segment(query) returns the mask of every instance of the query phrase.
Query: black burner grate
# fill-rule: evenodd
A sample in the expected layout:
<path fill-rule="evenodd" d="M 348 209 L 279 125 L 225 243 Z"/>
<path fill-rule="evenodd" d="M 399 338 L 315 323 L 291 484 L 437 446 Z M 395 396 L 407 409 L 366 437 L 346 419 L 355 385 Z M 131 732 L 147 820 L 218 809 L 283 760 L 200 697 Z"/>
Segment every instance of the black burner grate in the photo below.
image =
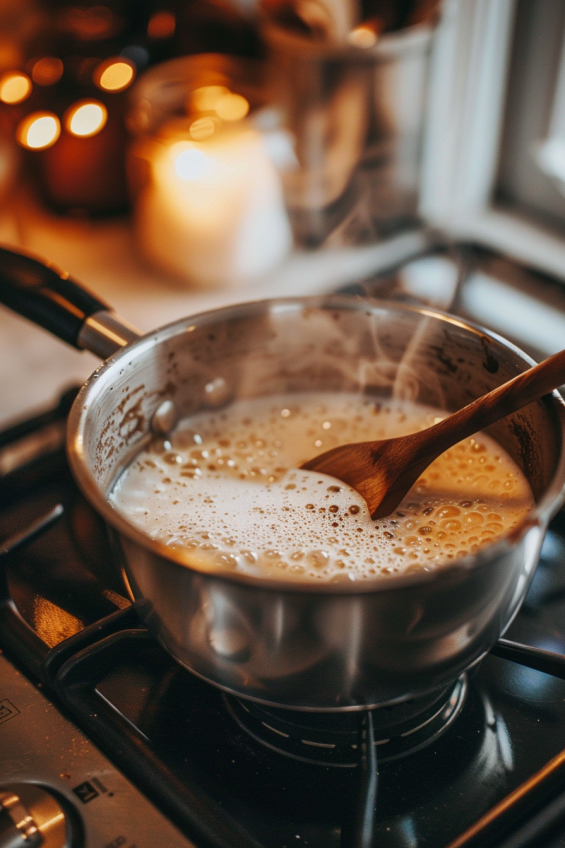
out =
<path fill-rule="evenodd" d="M 224 699 L 228 710 L 239 726 L 258 742 L 272 750 L 297 760 L 319 765 L 342 767 L 356 767 L 359 762 L 359 712 L 329 713 L 303 712 L 267 707 L 225 694 Z M 370 710 L 380 763 L 391 761 L 416 751 L 433 741 L 450 726 L 462 709 L 467 691 L 467 678 L 463 676 L 451 686 L 433 694 L 391 706 Z"/>

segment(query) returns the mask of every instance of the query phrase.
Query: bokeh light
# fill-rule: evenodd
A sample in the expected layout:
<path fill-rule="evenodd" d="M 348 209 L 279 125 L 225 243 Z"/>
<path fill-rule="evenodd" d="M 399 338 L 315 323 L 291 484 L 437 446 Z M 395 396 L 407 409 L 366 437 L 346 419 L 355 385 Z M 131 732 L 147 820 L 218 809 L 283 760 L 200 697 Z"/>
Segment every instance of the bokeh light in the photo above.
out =
<path fill-rule="evenodd" d="M 75 103 L 66 113 L 64 119 L 64 123 L 67 130 L 73 135 L 84 138 L 93 136 L 99 132 L 105 126 L 107 119 L 107 109 L 101 102 L 93 100 L 85 100 Z"/>
<path fill-rule="evenodd" d="M 63 63 L 59 58 L 51 57 L 45 57 L 36 61 L 33 65 L 31 73 L 33 81 L 40 86 L 48 86 L 57 82 L 63 74 L 64 68 Z"/>
<path fill-rule="evenodd" d="M 24 72 L 10 72 L 0 75 L 0 101 L 7 104 L 15 104 L 23 102 L 29 95 L 32 90 L 32 84 L 30 79 Z"/>
<path fill-rule="evenodd" d="M 133 82 L 135 75 L 135 67 L 133 62 L 123 59 L 113 59 L 103 63 L 97 67 L 94 76 L 94 80 L 97 86 L 103 90 L 111 92 L 116 92 L 124 90 Z"/>
<path fill-rule="evenodd" d="M 46 149 L 56 142 L 60 134 L 60 123 L 58 118 L 55 114 L 48 112 L 36 112 L 27 116 L 20 123 L 16 132 L 16 138 L 19 144 L 26 148 L 36 150 Z"/>
<path fill-rule="evenodd" d="M 229 121 L 236 121 L 241 119 L 247 115 L 249 111 L 249 103 L 243 96 L 235 93 L 227 92 L 220 97 L 216 103 L 215 110 L 218 116 L 224 120 Z"/>
<path fill-rule="evenodd" d="M 193 91 L 190 97 L 190 105 L 195 111 L 206 112 L 215 111 L 217 104 L 221 98 L 230 93 L 228 89 L 224 86 L 213 85 L 201 87 Z"/>
<path fill-rule="evenodd" d="M 374 46 L 377 42 L 378 38 L 378 34 L 374 27 L 368 24 L 364 24 L 359 26 L 351 31 L 348 36 L 348 40 L 352 45 L 366 49 Z"/>
<path fill-rule="evenodd" d="M 214 134 L 216 128 L 213 120 L 207 116 L 194 121 L 191 125 L 189 132 L 192 139 L 199 141 L 204 140 L 210 137 Z"/>
<path fill-rule="evenodd" d="M 150 38 L 157 39 L 161 39 L 171 37 L 174 33 L 176 26 L 176 20 L 174 15 L 168 11 L 159 11 L 152 15 L 149 21 L 148 26 L 147 33 Z"/>
<path fill-rule="evenodd" d="M 200 112 L 214 112 L 222 119 L 226 121 L 238 121 L 248 114 L 250 106 L 246 98 L 239 94 L 234 93 L 224 86 L 214 85 L 212 86 L 205 86 L 194 90 L 190 96 L 189 109 Z"/>

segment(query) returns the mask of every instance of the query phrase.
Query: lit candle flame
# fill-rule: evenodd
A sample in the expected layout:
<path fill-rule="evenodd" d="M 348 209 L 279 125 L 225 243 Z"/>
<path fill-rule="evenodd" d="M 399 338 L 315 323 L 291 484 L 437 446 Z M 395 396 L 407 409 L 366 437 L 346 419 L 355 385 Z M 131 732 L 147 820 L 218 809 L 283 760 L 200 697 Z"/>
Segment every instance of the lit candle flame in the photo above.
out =
<path fill-rule="evenodd" d="M 105 126 L 107 119 L 107 109 L 101 102 L 93 100 L 87 101 L 80 101 L 71 106 L 65 115 L 64 121 L 66 129 L 73 135 L 80 137 L 90 137 L 98 133 Z"/>
<path fill-rule="evenodd" d="M 0 76 L 0 101 L 7 104 L 15 104 L 23 102 L 29 95 L 32 89 L 32 84 L 30 78 L 25 74 L 21 72 L 9 72 Z"/>
<path fill-rule="evenodd" d="M 58 118 L 55 114 L 48 112 L 36 112 L 29 115 L 21 121 L 17 129 L 16 134 L 17 141 L 25 148 L 37 150 L 48 148 L 56 142 L 60 134 L 60 123 Z"/>

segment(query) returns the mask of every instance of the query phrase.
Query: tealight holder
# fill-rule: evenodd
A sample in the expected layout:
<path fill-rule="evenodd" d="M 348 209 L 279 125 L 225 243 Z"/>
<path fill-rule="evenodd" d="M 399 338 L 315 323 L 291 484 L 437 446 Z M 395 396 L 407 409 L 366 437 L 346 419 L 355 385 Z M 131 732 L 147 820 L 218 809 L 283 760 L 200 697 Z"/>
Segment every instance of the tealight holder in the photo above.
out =
<path fill-rule="evenodd" d="M 128 159 L 128 172 L 134 207 L 135 231 L 140 252 L 152 265 L 192 285 L 203 287 L 244 285 L 267 274 L 283 260 L 293 243 L 279 176 L 270 156 L 260 122 L 269 99 L 263 83 L 263 64 L 258 60 L 237 58 L 219 54 L 202 54 L 172 60 L 147 71 L 132 90 L 127 125 L 133 137 Z"/>
<path fill-rule="evenodd" d="M 118 212 L 127 208 L 128 196 L 125 175 L 126 134 L 123 121 L 127 90 L 140 70 L 150 64 L 157 52 L 170 48 L 176 21 L 172 13 L 156 11 L 153 15 L 147 4 L 133 5 L 120 0 L 105 5 L 71 4 L 63 0 L 42 16 L 42 24 L 11 67 L 5 64 L 0 76 L 0 118 L 11 126 L 11 136 L 20 148 L 23 170 L 31 180 L 37 193 L 47 206 L 59 212 L 92 215 Z"/>

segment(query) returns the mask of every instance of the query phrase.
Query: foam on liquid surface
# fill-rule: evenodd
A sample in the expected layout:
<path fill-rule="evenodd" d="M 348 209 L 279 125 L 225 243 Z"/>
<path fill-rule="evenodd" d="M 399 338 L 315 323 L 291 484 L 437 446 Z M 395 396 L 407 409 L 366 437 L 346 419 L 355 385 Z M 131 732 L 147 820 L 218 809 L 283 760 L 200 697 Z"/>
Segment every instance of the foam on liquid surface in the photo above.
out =
<path fill-rule="evenodd" d="M 446 413 L 415 405 L 382 404 L 353 395 L 320 394 L 269 398 L 238 402 L 225 411 L 199 414 L 181 423 L 169 441 L 157 440 L 139 455 L 119 479 L 111 496 L 111 503 L 145 534 L 169 546 L 188 550 L 195 566 L 297 581 L 358 580 L 431 569 L 478 550 L 514 528 L 533 506 L 533 496 L 524 475 L 499 445 L 482 433 L 453 447 L 432 463 L 392 515 L 373 523 L 363 497 L 342 482 L 325 475 L 298 469 L 304 461 L 338 444 L 403 435 L 430 426 Z"/>

